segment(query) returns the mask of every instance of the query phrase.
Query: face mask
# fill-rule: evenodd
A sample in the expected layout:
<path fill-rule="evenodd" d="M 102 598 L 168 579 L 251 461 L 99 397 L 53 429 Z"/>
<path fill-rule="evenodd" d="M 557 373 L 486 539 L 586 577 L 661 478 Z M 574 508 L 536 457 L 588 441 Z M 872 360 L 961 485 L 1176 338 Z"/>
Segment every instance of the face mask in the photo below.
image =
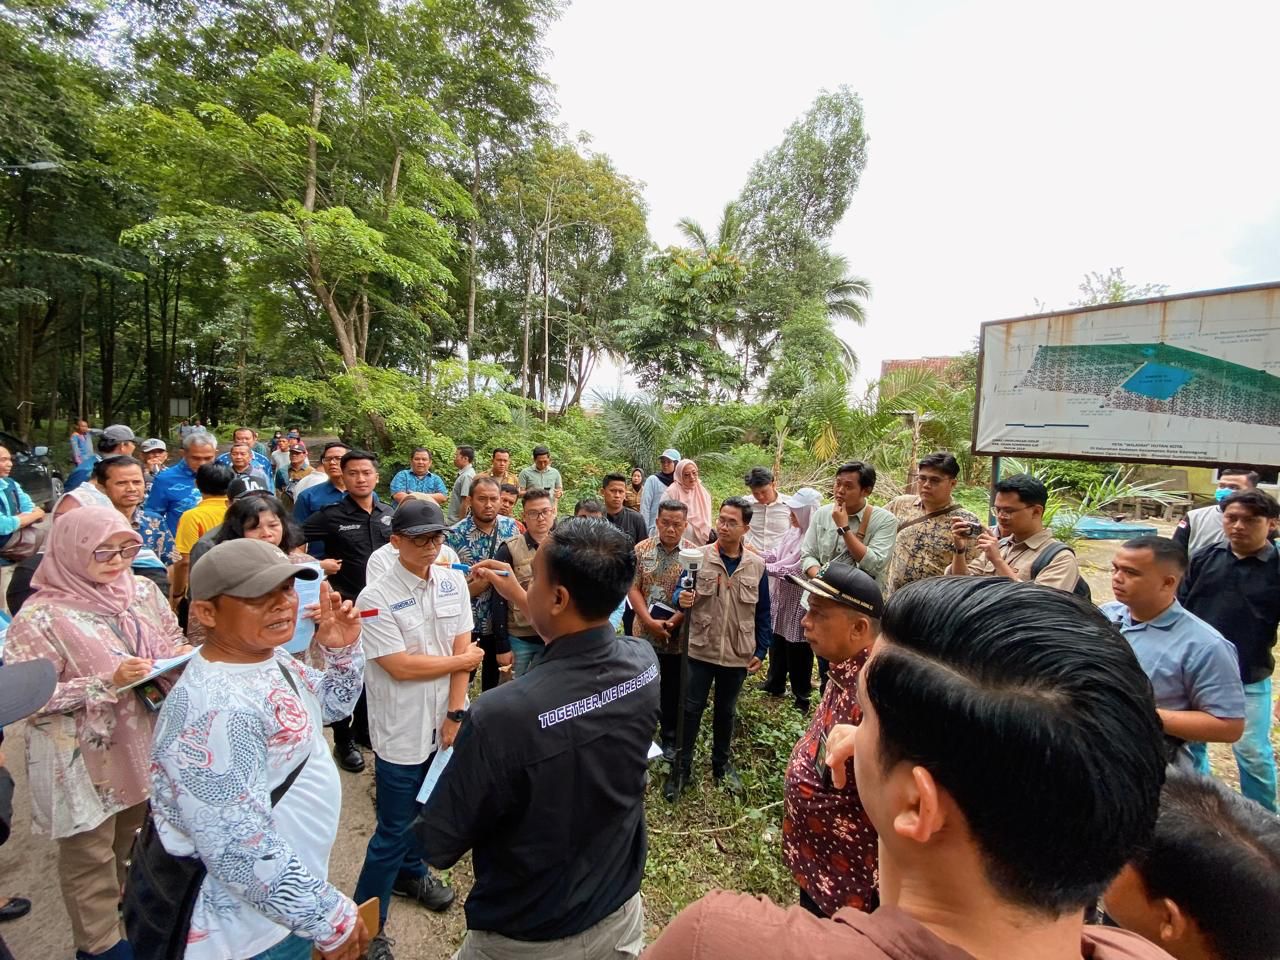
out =
<path fill-rule="evenodd" d="M 1238 492 L 1230 488 L 1218 488 L 1215 492 L 1215 498 L 1218 503 L 1220 503 L 1233 494 Z"/>

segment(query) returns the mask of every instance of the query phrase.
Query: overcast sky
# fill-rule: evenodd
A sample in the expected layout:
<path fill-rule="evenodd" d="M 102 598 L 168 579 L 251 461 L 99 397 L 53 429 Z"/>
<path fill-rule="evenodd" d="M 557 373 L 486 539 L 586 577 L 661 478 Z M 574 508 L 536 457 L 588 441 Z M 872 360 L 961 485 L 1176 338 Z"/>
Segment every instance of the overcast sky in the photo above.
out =
<path fill-rule="evenodd" d="M 1274 45 L 1280 30 L 1280 3 L 1018 3 L 693 0 L 575 0 L 548 37 L 561 119 L 571 133 L 585 131 L 624 173 L 643 182 L 651 234 L 659 246 L 677 242 L 676 220 L 690 215 L 712 230 L 725 203 L 737 195 L 754 160 L 772 146 L 821 89 L 847 84 L 863 98 L 869 158 L 862 182 L 831 243 L 874 288 L 865 329 L 841 328 L 873 380 L 883 359 L 955 353 L 971 343 L 982 321 L 1034 312 L 1036 297 L 1055 309 L 1069 305 L 1085 272 L 1121 266 L 1130 282 L 1165 282 L 1173 293 L 1280 279 L 1280 144 Z"/>

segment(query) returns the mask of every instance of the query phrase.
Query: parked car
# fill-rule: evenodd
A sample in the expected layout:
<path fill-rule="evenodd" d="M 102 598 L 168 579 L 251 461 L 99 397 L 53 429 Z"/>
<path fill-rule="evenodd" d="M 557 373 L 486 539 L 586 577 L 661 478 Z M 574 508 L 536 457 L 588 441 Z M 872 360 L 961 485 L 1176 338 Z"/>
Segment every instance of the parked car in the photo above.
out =
<path fill-rule="evenodd" d="M 43 506 L 46 511 L 51 511 L 56 501 L 63 493 L 64 477 L 62 471 L 51 461 L 48 446 L 38 445 L 33 448 L 10 434 L 0 431 L 0 445 L 9 450 L 14 460 L 11 476 L 23 489 L 36 505 Z"/>

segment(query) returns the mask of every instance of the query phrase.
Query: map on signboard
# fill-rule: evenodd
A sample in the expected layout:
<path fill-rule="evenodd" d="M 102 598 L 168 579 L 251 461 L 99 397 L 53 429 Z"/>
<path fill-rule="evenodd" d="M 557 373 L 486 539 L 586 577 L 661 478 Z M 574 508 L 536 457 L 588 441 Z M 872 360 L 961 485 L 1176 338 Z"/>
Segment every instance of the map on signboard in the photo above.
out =
<path fill-rule="evenodd" d="M 1097 307 L 984 324 L 981 341 L 978 407 L 975 418 L 974 449 L 978 453 L 1166 462 L 1280 464 L 1280 284 Z"/>
<path fill-rule="evenodd" d="M 1027 388 L 1099 396 L 1104 406 L 1154 413 L 1280 426 L 1280 377 L 1164 344 L 1133 344 L 1127 345 L 1040 346 L 1021 386 Z"/>

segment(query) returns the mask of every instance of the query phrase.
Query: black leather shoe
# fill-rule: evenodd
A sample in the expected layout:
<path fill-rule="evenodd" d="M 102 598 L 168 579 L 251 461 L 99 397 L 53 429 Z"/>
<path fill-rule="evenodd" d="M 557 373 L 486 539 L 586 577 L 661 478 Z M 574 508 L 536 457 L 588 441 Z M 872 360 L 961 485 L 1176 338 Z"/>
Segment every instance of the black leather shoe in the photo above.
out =
<path fill-rule="evenodd" d="M 392 888 L 393 894 L 414 900 L 433 912 L 443 912 L 453 903 L 455 896 L 453 889 L 428 872 L 425 876 L 402 879 L 398 877 Z"/>
<path fill-rule="evenodd" d="M 334 750 L 334 756 L 339 767 L 347 772 L 358 773 L 362 772 L 366 766 L 363 757 L 358 747 L 354 743 L 349 742 L 345 743 L 335 743 Z"/>
<path fill-rule="evenodd" d="M 6 903 L 0 907 L 0 922 L 16 920 L 28 914 L 32 906 L 32 902 L 28 899 L 20 897 L 10 897 Z"/>

